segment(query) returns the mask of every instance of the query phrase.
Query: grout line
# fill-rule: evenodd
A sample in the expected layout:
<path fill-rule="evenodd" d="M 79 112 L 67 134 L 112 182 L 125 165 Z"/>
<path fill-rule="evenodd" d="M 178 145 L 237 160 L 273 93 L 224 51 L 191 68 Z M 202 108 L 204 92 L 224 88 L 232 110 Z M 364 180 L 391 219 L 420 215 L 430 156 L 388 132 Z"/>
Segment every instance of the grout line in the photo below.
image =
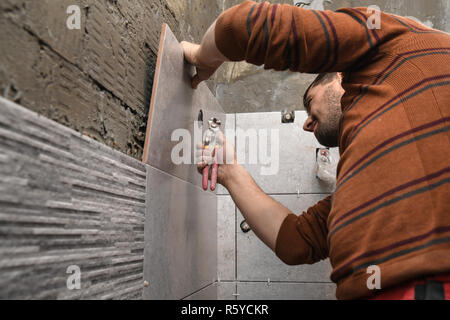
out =
<path fill-rule="evenodd" d="M 237 279 L 238 277 L 238 266 L 237 268 L 238 262 L 238 256 L 237 252 L 238 248 L 237 243 L 237 232 L 238 234 L 237 225 L 237 207 L 238 206 L 234 205 L 235 208 L 234 209 L 235 220 L 234 227 L 235 235 L 234 233 L 235 241 L 235 277 L 233 278 Z"/>
<path fill-rule="evenodd" d="M 218 282 L 216 281 L 214 282 L 209 284 L 195 291 L 184 297 L 179 300 L 182 300 L 187 299 L 187 298 L 192 296 L 197 293 L 215 284 L 216 283 Z"/>
<path fill-rule="evenodd" d="M 235 222 L 234 226 L 235 228 L 235 279 L 239 278 L 238 277 L 237 272 L 238 274 L 238 270 L 237 263 L 238 265 L 237 248 L 237 207 L 238 206 L 234 205 L 235 209 Z M 236 133 L 237 123 L 237 116 L 235 112 L 234 117 L 234 130 L 235 132 Z M 237 138 L 237 137 L 235 133 L 234 137 L 234 144 L 236 150 Z M 236 286 L 236 291 L 235 293 L 237 294 L 237 283 Z M 237 295 L 236 297 L 237 300 Z"/>
<path fill-rule="evenodd" d="M 307 192 L 303 193 L 266 193 L 267 195 L 272 196 L 282 196 L 284 195 L 289 196 L 296 195 L 294 196 L 301 195 L 329 195 L 333 192 L 322 193 L 322 192 Z"/>
<path fill-rule="evenodd" d="M 235 229 L 235 278 L 237 281 L 238 276 L 237 275 L 237 265 L 238 261 L 237 252 L 237 207 L 238 206 L 234 205 L 235 209 L 235 225 L 234 223 Z M 235 131 L 234 138 L 234 147 L 236 150 L 237 142 L 237 137 L 236 133 L 237 127 L 237 116 L 235 112 L 234 117 L 234 133 Z M 235 293 L 234 300 L 238 301 L 238 286 L 236 281 L 235 285 Z"/>
<path fill-rule="evenodd" d="M 183 182 L 192 186 L 204 192 L 205 193 L 215 196 L 217 196 L 218 195 L 209 190 L 207 191 L 203 190 L 203 188 L 189 181 L 184 180 L 181 178 L 162 170 L 152 165 L 146 164 L 144 165 L 147 166 L 155 170 L 160 173 L 167 175 L 172 178 L 179 181 L 179 182 Z"/>
<path fill-rule="evenodd" d="M 323 281 L 324 282 L 318 281 L 290 281 L 274 280 L 270 280 L 270 283 L 285 284 L 334 284 L 334 282 L 328 281 L 329 282 Z M 220 280 L 220 283 L 235 283 L 236 285 L 239 283 L 268 283 L 268 281 L 266 280 Z"/>

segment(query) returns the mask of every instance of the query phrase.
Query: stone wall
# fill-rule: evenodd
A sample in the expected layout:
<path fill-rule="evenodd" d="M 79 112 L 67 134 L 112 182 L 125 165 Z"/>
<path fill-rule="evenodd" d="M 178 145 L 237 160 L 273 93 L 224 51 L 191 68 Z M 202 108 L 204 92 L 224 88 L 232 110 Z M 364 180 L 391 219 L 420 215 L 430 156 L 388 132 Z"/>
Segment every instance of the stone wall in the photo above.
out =
<path fill-rule="evenodd" d="M 146 166 L 139 161 L 103 145 L 66 127 L 0 97 L 0 299 L 141 299 L 144 286 L 143 272 L 144 256 L 144 231 L 146 200 Z"/>

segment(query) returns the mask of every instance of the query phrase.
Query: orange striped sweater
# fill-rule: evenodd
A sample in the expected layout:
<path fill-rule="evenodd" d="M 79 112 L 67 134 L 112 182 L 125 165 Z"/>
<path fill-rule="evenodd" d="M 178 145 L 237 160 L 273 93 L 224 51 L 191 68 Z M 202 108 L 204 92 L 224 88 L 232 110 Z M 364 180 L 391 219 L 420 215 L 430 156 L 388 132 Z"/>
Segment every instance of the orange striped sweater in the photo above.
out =
<path fill-rule="evenodd" d="M 329 257 L 333 268 L 331 279 L 337 283 L 337 299 L 365 298 L 380 292 L 368 289 L 367 281 L 370 276 L 367 269 L 371 265 L 380 266 L 381 290 L 422 276 L 450 272 L 450 125 L 450 36 L 446 33 L 426 27 L 410 19 L 381 12 L 381 29 L 369 28 L 367 22 L 371 15 L 366 8 L 346 8 L 335 11 L 319 11 L 302 9 L 294 6 L 247 1 L 222 13 L 217 22 L 215 32 L 217 48 L 232 61 L 245 61 L 270 69 L 309 73 L 344 72 L 342 107 L 343 114 L 340 121 L 340 160 L 337 173 L 337 186 L 332 198 L 328 197 L 299 216 L 291 214 L 284 221 L 277 237 L 276 254 L 287 264 L 310 264 Z"/>

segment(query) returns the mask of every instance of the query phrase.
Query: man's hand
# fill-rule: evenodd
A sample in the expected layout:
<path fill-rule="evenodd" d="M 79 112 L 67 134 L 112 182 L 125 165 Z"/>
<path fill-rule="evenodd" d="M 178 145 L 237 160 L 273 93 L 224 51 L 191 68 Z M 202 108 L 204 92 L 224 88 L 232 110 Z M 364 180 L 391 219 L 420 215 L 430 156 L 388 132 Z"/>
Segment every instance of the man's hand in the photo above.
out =
<path fill-rule="evenodd" d="M 214 150 L 217 155 L 217 160 L 219 165 L 218 169 L 217 182 L 221 184 L 226 187 L 229 180 L 231 176 L 232 170 L 236 168 L 237 164 L 236 156 L 233 144 L 224 137 L 223 132 L 219 137 L 219 147 Z M 195 154 L 198 172 L 202 174 L 203 170 L 207 165 L 212 165 L 214 158 L 212 153 L 213 149 L 212 147 L 206 148 L 200 143 L 199 143 Z M 211 169 L 208 176 L 209 180 L 211 177 Z"/>
<path fill-rule="evenodd" d="M 260 189 L 245 169 L 237 163 L 235 151 L 232 143 L 226 140 L 223 134 L 219 138 L 219 148 L 216 149 L 219 164 L 217 181 L 225 187 L 229 192 L 233 200 L 244 216 L 251 228 L 262 241 L 274 251 L 275 251 L 277 236 L 281 225 L 285 218 L 290 212 L 287 208 L 283 206 L 267 195 Z M 201 174 L 206 165 L 213 163 L 212 148 L 205 149 L 200 142 L 197 146 L 196 157 L 197 168 Z M 211 177 L 211 171 L 208 176 Z"/>
<path fill-rule="evenodd" d="M 196 73 L 192 79 L 192 86 L 195 90 L 201 82 L 209 79 L 215 72 L 220 65 L 211 65 L 203 61 L 200 61 L 200 53 L 201 47 L 200 45 L 187 42 L 183 41 L 181 44 L 183 46 L 184 54 L 186 61 L 196 67 Z"/>
<path fill-rule="evenodd" d="M 215 31 L 215 21 L 210 27 L 204 36 L 201 45 L 190 43 L 185 41 L 181 42 L 184 51 L 184 55 L 187 62 L 195 66 L 197 71 L 196 75 L 192 79 L 192 86 L 195 90 L 201 82 L 209 79 L 227 58 L 221 54 L 221 52 L 216 48 L 214 29 Z"/>

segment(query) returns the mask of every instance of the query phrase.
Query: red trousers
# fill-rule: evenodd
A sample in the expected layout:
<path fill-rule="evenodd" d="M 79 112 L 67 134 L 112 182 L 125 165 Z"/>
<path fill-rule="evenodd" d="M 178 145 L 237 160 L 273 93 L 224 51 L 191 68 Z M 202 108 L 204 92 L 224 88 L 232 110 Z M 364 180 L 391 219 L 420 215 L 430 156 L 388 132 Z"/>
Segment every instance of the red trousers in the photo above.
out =
<path fill-rule="evenodd" d="M 368 299 L 370 300 L 450 300 L 450 273 L 442 274 L 442 275 L 427 277 L 388 289 Z"/>

